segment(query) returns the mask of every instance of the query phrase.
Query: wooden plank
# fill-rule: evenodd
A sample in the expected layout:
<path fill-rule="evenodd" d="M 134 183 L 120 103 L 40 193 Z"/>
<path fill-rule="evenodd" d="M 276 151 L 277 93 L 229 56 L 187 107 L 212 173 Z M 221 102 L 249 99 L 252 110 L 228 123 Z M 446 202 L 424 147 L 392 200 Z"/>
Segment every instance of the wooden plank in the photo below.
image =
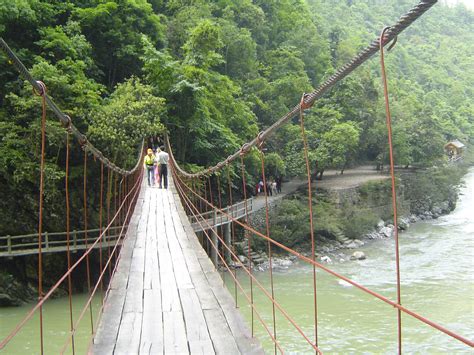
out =
<path fill-rule="evenodd" d="M 191 275 L 193 283 L 195 287 L 196 292 L 198 295 L 202 309 L 216 309 L 220 307 L 220 306 L 214 294 L 211 289 L 207 280 L 205 276 L 202 272 L 192 272 Z"/>
<path fill-rule="evenodd" d="M 121 258 L 117 267 L 117 269 L 113 278 L 111 282 L 110 288 L 113 289 L 120 289 L 125 290 L 127 286 L 128 282 L 128 273 L 130 268 L 131 262 L 130 258 Z"/>
<path fill-rule="evenodd" d="M 193 288 L 189 273 L 186 267 L 186 262 L 183 253 L 177 240 L 173 221 L 170 214 L 170 202 L 167 195 L 163 195 L 163 217 L 166 235 L 167 244 L 163 243 L 163 247 L 168 249 L 166 255 L 171 255 L 171 266 L 173 270 L 175 282 L 178 288 Z"/>
<path fill-rule="evenodd" d="M 225 287 L 223 287 L 222 279 L 217 271 L 215 272 L 204 273 L 215 296 L 219 303 L 231 331 L 233 337 L 241 352 L 245 354 L 262 354 L 263 352 L 257 339 L 251 337 L 251 333 L 246 325 L 245 321 L 239 312 L 235 308 L 235 301 Z"/>
<path fill-rule="evenodd" d="M 160 289 L 160 284 L 158 268 L 158 252 L 156 242 L 153 238 L 148 238 L 146 246 L 145 255 L 144 280 L 144 289 L 150 289 L 155 288 Z"/>
<path fill-rule="evenodd" d="M 166 233 L 171 233 L 170 229 L 165 227 L 164 213 L 165 205 L 162 203 L 162 205 L 158 206 L 157 223 L 159 233 L 158 248 L 157 246 L 158 252 L 159 271 L 162 293 L 162 304 L 163 312 L 181 311 L 181 307 L 179 301 L 179 297 L 173 267 L 173 261 L 169 249 L 167 240 L 168 234 Z M 158 190 L 161 192 L 159 201 L 163 202 L 164 196 L 163 190 Z"/>
<path fill-rule="evenodd" d="M 162 354 L 164 350 L 162 305 L 161 298 L 161 284 L 159 274 L 159 268 L 157 244 L 157 223 L 158 205 L 155 193 L 154 202 L 150 209 L 150 214 L 148 218 L 145 257 L 144 300 L 144 312 L 142 326 L 142 333 L 140 345 L 140 354 Z"/>
<path fill-rule="evenodd" d="M 263 354 L 263 351 L 257 339 L 251 337 L 251 334 L 241 314 L 235 308 L 235 302 L 225 286 L 219 274 L 202 248 L 193 230 L 179 201 L 175 204 L 176 208 L 176 212 L 190 242 L 198 245 L 195 249 L 195 254 L 199 254 L 198 260 L 201 267 L 201 272 L 194 271 L 190 273 L 201 303 L 202 308 L 205 310 L 206 318 L 210 312 L 214 312 L 214 321 L 208 325 L 214 343 L 214 338 L 211 329 L 215 326 L 215 322 L 221 322 L 221 327 L 226 328 L 230 332 L 225 335 L 214 335 L 217 336 L 230 336 L 234 341 L 237 348 L 233 350 L 245 354 Z M 215 347 L 217 352 L 226 350 L 220 350 L 219 340 L 216 339 Z M 219 310 L 224 318 L 219 318 Z M 206 291 L 204 291 L 203 285 L 207 285 Z M 176 213 L 172 217 L 176 220 Z M 212 295 L 208 293 L 210 288 Z M 218 302 L 217 306 L 214 302 Z"/>
<path fill-rule="evenodd" d="M 162 293 L 162 303 L 163 311 L 167 311 L 167 312 L 180 310 L 179 296 L 172 266 L 172 260 L 168 249 L 158 248 L 159 260 L 159 268 L 161 285 Z"/>
<path fill-rule="evenodd" d="M 233 299 L 225 288 L 214 266 L 201 246 L 185 214 L 180 201 L 169 190 L 143 189 L 133 217 L 122 250 L 117 272 L 112 283 L 115 288 L 111 292 L 122 295 L 121 304 L 116 306 L 119 311 L 109 308 L 102 321 L 99 329 L 111 328 L 107 337 L 103 339 L 98 339 L 99 353 L 142 354 L 183 353 L 218 354 L 262 353 L 258 343 L 247 337 L 249 332 L 241 316 L 235 308 Z M 115 351 L 111 344 L 116 341 Z M 111 321 L 107 322 L 107 317 L 112 317 Z M 247 341 L 247 345 L 239 343 Z M 173 182 L 170 186 L 173 192 Z"/>
<path fill-rule="evenodd" d="M 170 312 L 164 311 L 163 313 L 164 335 L 164 350 L 165 354 L 188 354 L 189 352 L 186 336 L 185 326 L 183 318 L 183 315 L 181 311 L 174 311 Z"/>
<path fill-rule="evenodd" d="M 188 340 L 191 353 L 208 354 L 214 353 L 213 347 L 207 327 L 203 312 L 196 292 L 194 289 L 180 289 L 179 292 L 185 321 L 187 340 Z"/>
<path fill-rule="evenodd" d="M 207 309 L 203 311 L 205 316 L 206 321 L 213 344 L 214 348 L 216 354 L 241 354 L 238 347 L 227 324 L 226 320 L 223 314 L 221 309 Z"/>
<path fill-rule="evenodd" d="M 94 338 L 94 342 L 92 346 L 92 352 L 95 354 L 108 354 L 112 353 L 114 348 L 122 315 L 122 311 L 125 298 L 125 290 L 121 289 L 119 290 L 110 290 L 104 306 L 103 313 L 97 332 Z"/>
<path fill-rule="evenodd" d="M 144 290 L 144 309 L 142 323 L 142 332 L 140 342 L 140 354 L 162 354 L 164 350 L 163 327 L 163 318 L 161 304 L 161 294 L 159 290 Z"/>
<path fill-rule="evenodd" d="M 131 313 L 142 312 L 143 310 L 143 272 L 130 272 L 129 276 L 129 280 L 127 288 L 125 301 L 124 308 L 124 313 L 133 312 Z"/>
<path fill-rule="evenodd" d="M 141 329 L 142 319 L 142 313 L 128 312 L 130 313 L 124 313 L 121 321 L 119 331 L 115 348 L 114 353 L 117 354 L 137 354 L 139 350 Z"/>
<path fill-rule="evenodd" d="M 131 261 L 130 272 L 141 272 L 143 273 L 145 269 L 145 248 L 141 248 L 137 246 L 136 246 L 133 252 L 132 260 Z"/>

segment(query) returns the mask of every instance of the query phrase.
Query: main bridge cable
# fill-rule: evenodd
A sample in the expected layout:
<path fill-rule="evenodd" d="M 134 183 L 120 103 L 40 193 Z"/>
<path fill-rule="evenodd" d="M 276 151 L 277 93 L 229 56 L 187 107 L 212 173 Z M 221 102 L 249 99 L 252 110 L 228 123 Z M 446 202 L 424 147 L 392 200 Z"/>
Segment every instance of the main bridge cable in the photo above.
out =
<path fill-rule="evenodd" d="M 357 55 L 353 57 L 350 61 L 340 68 L 315 90 L 305 96 L 303 103 L 305 107 L 311 107 L 318 98 L 319 98 L 338 82 L 347 76 L 372 56 L 380 50 L 380 38 L 378 37 L 374 41 Z M 383 39 L 383 47 L 393 40 L 403 31 L 435 4 L 438 0 L 422 0 L 404 15 L 392 26 L 385 32 Z M 216 171 L 221 169 L 226 164 L 238 159 L 242 149 L 240 149 L 225 160 L 211 167 L 192 174 L 185 171 L 178 165 L 175 166 L 179 173 L 187 177 L 197 177 L 211 174 Z M 302 105 L 299 103 L 294 108 L 264 131 L 259 134 L 260 139 L 265 139 L 274 134 L 276 130 L 288 121 L 299 114 Z M 259 143 L 259 138 L 257 137 L 245 144 L 245 152 Z"/>
<path fill-rule="evenodd" d="M 144 139 L 142 142 L 137 162 L 133 169 L 127 170 L 119 167 L 105 157 L 101 151 L 88 141 L 87 136 L 81 133 L 74 125 L 70 117 L 61 111 L 54 101 L 44 92 L 44 99 L 47 105 L 59 119 L 61 123 L 72 135 L 76 137 L 81 146 L 102 162 L 109 168 L 123 176 L 131 175 L 141 167 L 141 160 L 144 144 Z M 22 62 L 9 47 L 2 37 L 0 37 L 0 48 L 11 61 L 16 68 L 32 86 L 35 92 L 39 93 L 43 93 L 43 86 L 41 82 L 36 81 Z"/>

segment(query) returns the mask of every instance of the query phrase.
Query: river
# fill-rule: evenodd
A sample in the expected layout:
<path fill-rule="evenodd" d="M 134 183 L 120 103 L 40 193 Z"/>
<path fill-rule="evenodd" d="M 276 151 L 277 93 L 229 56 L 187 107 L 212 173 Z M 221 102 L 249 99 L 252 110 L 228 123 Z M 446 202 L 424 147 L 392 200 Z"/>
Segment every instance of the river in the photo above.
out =
<path fill-rule="evenodd" d="M 69 302 L 67 296 L 54 299 L 48 300 L 43 307 L 44 354 L 58 354 L 68 338 L 68 332 L 70 326 Z M 28 322 L 12 340 L 1 353 L 4 354 L 40 354 L 39 315 L 37 311 L 34 316 Z M 0 308 L 0 339 L 3 339 L 15 326 L 33 307 L 35 303 L 31 303 L 18 307 L 12 307 Z M 90 318 L 90 314 L 88 310 L 82 320 L 75 336 L 75 346 L 76 354 L 86 354 L 91 333 Z M 73 312 L 74 320 L 77 320 L 88 298 L 88 294 L 75 294 L 73 298 Z M 94 298 L 93 306 L 94 324 L 97 318 L 100 301 L 100 296 Z M 72 353 L 69 348 L 66 354 Z"/>
<path fill-rule="evenodd" d="M 418 222 L 400 235 L 401 297 L 403 306 L 473 341 L 474 339 L 474 167 L 465 177 L 465 187 L 461 189 L 461 195 L 456 208 L 451 214 L 435 220 Z M 318 269 L 317 275 L 318 293 L 318 333 L 319 345 L 324 353 L 378 353 L 393 354 L 398 352 L 397 329 L 397 311 L 392 307 Z M 330 268 L 371 289 L 391 299 L 396 300 L 395 252 L 393 239 L 371 241 L 359 249 L 367 255 L 367 260 L 330 264 Z M 299 261 L 287 269 L 274 271 L 275 298 L 311 339 L 314 333 L 312 268 Z M 473 353 L 471 348 L 407 315 L 402 315 L 403 352 L 408 353 Z M 291 324 L 277 311 L 277 338 L 286 353 L 313 353 L 310 346 Z M 255 303 L 263 318 L 272 329 L 272 314 L 270 301 L 260 292 L 254 291 Z M 255 316 L 255 333 L 268 352 L 273 352 L 273 343 Z M 269 271 L 256 273 L 257 279 L 269 288 Z M 250 311 L 241 295 L 238 301 L 246 319 L 250 322 Z M 239 277 L 248 292 L 249 287 L 248 278 L 242 272 Z M 227 276 L 229 290 L 233 291 L 234 287 Z"/>
<path fill-rule="evenodd" d="M 466 183 L 456 209 L 453 213 L 435 220 L 416 223 L 400 236 L 402 305 L 469 339 L 474 339 L 474 218 L 474 168 L 465 177 Z M 353 287 L 347 285 L 322 271 L 318 271 L 318 324 L 319 344 L 324 353 L 382 353 L 393 354 L 397 352 L 397 313 L 393 308 Z M 332 269 L 391 299 L 396 300 L 396 282 L 393 240 L 385 239 L 371 242 L 360 248 L 367 256 L 367 260 L 330 264 Z M 278 301 L 309 337 L 313 334 L 313 309 L 312 268 L 301 263 L 297 263 L 287 269 L 274 272 L 275 294 Z M 407 353 L 473 353 L 467 346 L 404 314 L 403 319 L 403 350 Z M 44 312 L 45 330 L 45 354 L 57 353 L 66 339 L 69 326 L 69 310 L 67 297 L 47 301 Z M 7 354 L 35 354 L 39 353 L 38 316 L 34 317 L 2 353 Z M 287 320 L 277 313 L 277 337 L 285 351 L 291 353 L 312 353 L 308 344 Z M 13 327 L 31 309 L 32 303 L 24 306 L 0 309 L 0 339 L 4 338 Z M 77 354 L 85 353 L 90 335 L 89 319 L 84 319 L 77 335 Z M 255 291 L 255 304 L 268 325 L 272 323 L 271 306 L 266 297 Z M 273 350 L 272 341 L 256 319 L 255 333 L 270 354 Z M 86 299 L 86 295 L 75 295 L 75 320 Z M 249 309 L 240 295 L 239 300 L 240 308 L 246 318 L 250 320 Z M 268 287 L 268 272 L 257 272 L 256 277 Z M 247 278 L 242 274 L 238 276 L 248 290 Z M 233 286 L 227 278 L 229 288 L 233 293 Z M 97 310 L 98 298 L 93 309 Z"/>

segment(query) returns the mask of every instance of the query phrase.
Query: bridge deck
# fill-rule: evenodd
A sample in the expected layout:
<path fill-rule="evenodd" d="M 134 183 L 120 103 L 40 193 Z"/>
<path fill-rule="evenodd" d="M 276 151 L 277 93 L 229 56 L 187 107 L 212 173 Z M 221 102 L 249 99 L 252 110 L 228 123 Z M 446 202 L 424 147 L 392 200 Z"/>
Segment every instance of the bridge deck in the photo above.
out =
<path fill-rule="evenodd" d="M 130 223 L 127 238 L 124 243 L 116 274 L 113 279 L 100 324 L 91 349 L 94 354 L 153 354 L 164 353 L 237 354 L 263 353 L 261 347 L 250 334 L 228 291 L 223 285 L 222 279 L 201 246 L 189 223 L 179 200 L 172 187 L 168 190 L 143 187 Z"/>

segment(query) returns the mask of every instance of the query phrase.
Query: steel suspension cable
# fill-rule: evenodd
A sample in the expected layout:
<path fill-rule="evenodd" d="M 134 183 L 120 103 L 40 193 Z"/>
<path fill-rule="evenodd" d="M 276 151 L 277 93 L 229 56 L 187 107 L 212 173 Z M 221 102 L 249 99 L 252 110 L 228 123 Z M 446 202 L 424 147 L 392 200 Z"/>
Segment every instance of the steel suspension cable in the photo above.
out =
<path fill-rule="evenodd" d="M 231 209 L 233 205 L 232 183 L 231 179 L 230 178 L 230 166 L 231 165 L 227 164 L 227 177 L 228 185 L 229 201 L 229 205 Z M 232 221 L 231 224 L 231 237 L 232 249 L 234 253 L 236 252 L 235 247 L 235 225 Z M 235 305 L 236 309 L 238 307 L 237 290 L 237 286 L 235 280 L 234 282 L 234 293 Z M 237 271 L 235 267 L 234 269 L 234 278 L 238 277 L 237 276 Z M 234 216 L 233 209 L 231 210 L 231 214 L 232 218 Z"/>
<path fill-rule="evenodd" d="M 111 257 L 106 261 L 106 266 L 100 275 L 98 281 L 95 285 L 91 292 L 89 297 L 71 332 L 71 336 L 76 333 L 78 326 L 80 322 L 83 318 L 85 314 L 88 307 L 91 307 L 92 300 L 100 284 L 100 282 L 104 277 L 107 266 L 111 264 L 113 257 L 115 254 L 122 237 L 124 234 L 125 225 L 123 223 L 120 231 L 119 235 L 114 244 Z M 131 191 L 127 195 L 121 203 L 119 209 L 113 218 L 118 220 L 120 212 L 126 204 L 124 200 L 129 198 L 133 192 L 134 196 L 130 198 L 133 199 L 140 192 L 139 185 L 138 182 Z M 65 340 L 67 341 L 64 343 L 60 353 L 64 354 L 69 344 L 69 340 Z M 118 259 L 114 267 L 113 274 L 114 274 L 118 265 Z M 129 206 L 127 212 L 126 210 L 127 215 L 130 214 L 132 206 Z M 99 240 L 104 236 L 102 235 L 98 237 Z M 111 227 L 111 223 L 107 228 Z M 94 243 L 97 244 L 98 240 Z M 92 250 L 92 247 L 89 249 Z M 110 290 L 110 283 L 109 288 Z"/>
<path fill-rule="evenodd" d="M 474 342 L 426 318 L 413 311 L 366 287 L 330 269 L 322 264 L 317 262 L 286 246 L 270 238 L 251 227 L 246 223 L 244 223 L 235 218 L 234 218 L 224 211 L 220 211 L 220 213 L 224 213 L 227 217 L 232 219 L 234 223 L 238 224 L 247 231 L 259 237 L 270 241 L 271 243 L 285 251 L 294 255 L 299 259 L 313 265 L 329 274 L 346 282 L 366 293 L 371 295 L 384 302 L 396 308 L 428 325 L 471 347 L 474 347 Z M 204 203 L 208 203 L 206 200 Z M 192 190 L 191 192 L 195 194 Z"/>
<path fill-rule="evenodd" d="M 112 181 L 111 183 L 113 176 L 112 178 L 113 171 L 111 174 L 111 170 L 108 166 L 107 169 L 107 190 L 106 197 L 107 203 L 106 201 L 107 217 L 107 224 L 111 223 L 110 222 L 110 211 L 111 197 Z M 108 229 L 105 238 L 105 240 L 107 244 L 108 254 L 108 258 L 110 258 L 111 252 L 109 241 L 110 234 Z M 111 268 L 110 264 L 108 269 L 109 273 L 109 281 L 111 278 Z"/>
<path fill-rule="evenodd" d="M 44 200 L 44 179 L 45 157 L 45 142 L 46 120 L 46 86 L 41 82 L 36 83 L 40 89 L 40 91 L 34 91 L 37 95 L 41 96 L 42 104 L 41 127 L 41 145 L 40 168 L 40 182 L 39 205 L 38 235 L 38 298 L 40 302 L 43 298 L 43 285 L 42 278 L 43 274 L 42 251 L 43 204 Z M 40 328 L 40 351 L 42 355 L 44 353 L 43 324 L 43 317 L 42 306 L 39 310 Z"/>
<path fill-rule="evenodd" d="M 117 200 L 117 187 L 118 175 L 116 174 L 114 174 L 113 190 L 114 208 L 113 206 L 114 212 L 112 213 L 117 214 L 118 210 Z M 115 218 L 114 227 L 117 228 L 119 224 L 119 216 L 116 220 Z"/>
<path fill-rule="evenodd" d="M 102 161 L 100 163 L 100 188 L 99 209 L 99 235 L 102 234 L 103 220 L 103 195 L 104 173 L 104 165 Z M 102 237 L 100 241 L 99 252 L 99 263 L 100 273 L 102 273 L 103 267 L 103 259 L 102 242 L 103 244 Z M 103 283 L 101 280 L 101 287 L 102 299 L 103 297 Z"/>
<path fill-rule="evenodd" d="M 215 174 L 216 179 L 217 181 L 218 201 L 218 206 L 221 211 L 222 209 L 222 200 L 221 191 L 220 176 L 219 174 Z M 224 215 L 220 214 L 220 228 L 221 234 L 222 236 L 224 232 L 223 229 L 223 216 Z M 223 269 L 222 275 L 223 281 L 223 285 L 225 285 L 225 273 Z M 220 250 L 218 247 L 218 252 L 219 254 Z"/>
<path fill-rule="evenodd" d="M 87 203 L 87 150 L 84 146 L 84 156 L 83 179 L 83 196 L 84 204 L 83 208 L 84 212 L 83 211 L 84 221 L 84 233 L 86 249 L 88 248 L 88 232 L 87 230 L 88 226 Z M 91 289 L 90 266 L 89 254 L 87 254 L 86 259 L 86 264 L 87 282 L 89 295 L 90 295 Z M 94 329 L 93 318 L 92 305 L 90 308 L 90 316 L 91 334 L 94 334 Z"/>
<path fill-rule="evenodd" d="M 304 124 L 304 110 L 306 107 L 304 103 L 304 93 L 300 103 L 300 127 L 303 145 L 303 149 L 305 161 L 307 179 L 308 193 L 308 203 L 309 217 L 310 227 L 311 249 L 311 257 L 314 263 L 315 259 L 315 240 L 314 233 L 313 210 L 311 176 L 309 160 L 308 153 L 308 147 Z M 313 263 L 312 267 L 313 283 L 314 323 L 315 342 L 318 346 L 318 318 L 317 295 L 317 288 L 316 267 Z"/>
<path fill-rule="evenodd" d="M 250 282 L 251 298 L 251 303 L 253 307 L 254 302 L 253 291 L 252 269 L 251 246 L 251 238 L 246 230 L 244 230 L 244 236 L 247 240 L 248 253 L 247 257 L 248 257 L 249 281 Z M 241 165 L 242 181 L 243 190 L 244 198 L 245 204 L 244 202 L 245 210 L 245 223 L 249 226 L 250 218 L 248 213 L 247 198 L 246 182 L 245 173 L 245 166 L 243 158 L 244 152 L 240 156 Z M 252 338 L 254 335 L 254 320 L 253 309 L 252 307 L 251 321 L 251 330 Z"/>
<path fill-rule="evenodd" d="M 94 247 L 96 247 L 100 240 L 104 235 L 112 226 L 115 222 L 118 217 L 118 213 L 115 213 L 110 222 L 106 227 L 100 236 L 86 249 L 84 253 L 71 267 L 49 290 L 44 296 L 16 326 L 9 334 L 8 336 L 3 339 L 0 343 L 0 350 L 4 348 L 12 339 L 25 324 L 33 315 L 37 310 L 41 308 L 44 303 L 57 289 L 61 284 L 92 251 Z M 139 182 L 138 180 L 136 186 L 139 186 Z M 119 207 L 122 208 L 123 204 Z"/>
<path fill-rule="evenodd" d="M 65 186 L 66 212 L 66 218 L 67 258 L 67 266 L 69 271 L 71 268 L 70 242 L 70 213 L 69 190 L 69 157 L 70 153 L 69 149 L 70 143 L 70 135 L 68 130 L 66 133 L 66 147 Z M 70 273 L 68 276 L 68 298 L 69 304 L 70 326 L 71 331 L 74 325 L 73 313 L 72 294 L 72 276 Z M 75 354 L 75 340 L 72 335 L 71 341 L 72 347 L 72 351 L 73 355 Z"/>
<path fill-rule="evenodd" d="M 312 92 L 305 96 L 304 103 L 305 107 L 310 107 L 330 89 L 338 82 L 342 80 L 362 64 L 379 51 L 380 39 L 378 36 L 376 39 L 332 75 L 317 88 Z M 384 46 L 391 41 L 435 4 L 438 0 L 421 0 L 418 4 L 413 7 L 405 14 L 401 16 L 397 22 L 385 32 L 382 45 Z M 195 173 L 189 173 L 185 171 L 176 163 L 176 168 L 180 174 L 189 177 L 194 176 L 196 177 L 210 174 L 222 168 L 227 162 L 231 162 L 237 160 L 243 149 L 246 152 L 258 144 L 259 139 L 258 136 L 251 141 L 243 145 L 241 149 L 236 152 L 225 160 L 220 162 L 213 166 Z M 301 107 L 299 103 L 297 105 L 268 128 L 259 134 L 261 140 L 265 140 L 272 135 L 283 125 L 294 117 L 298 115 Z"/>
<path fill-rule="evenodd" d="M 387 78 L 385 68 L 384 57 L 383 40 L 385 33 L 390 29 L 387 27 L 382 30 L 380 37 L 380 55 L 381 73 L 383 84 L 387 128 L 388 134 L 389 153 L 390 161 L 391 186 L 392 198 L 392 204 L 394 224 L 395 247 L 396 265 L 397 293 L 397 303 L 401 306 L 401 291 L 400 268 L 399 241 L 398 234 L 397 208 L 396 187 L 394 171 L 394 159 L 393 150 L 392 133 L 391 116 L 389 102 Z M 402 351 L 402 324 L 401 319 L 402 315 L 400 309 L 397 310 L 398 330 L 398 338 L 399 354 L 401 355 Z"/>
<path fill-rule="evenodd" d="M 239 260 L 236 254 L 223 242 L 221 237 L 216 233 L 215 233 L 217 237 L 221 242 L 224 246 L 232 255 L 241 266 L 243 270 L 247 273 L 259 288 L 272 303 L 274 303 L 279 310 L 284 316 L 295 328 L 312 347 L 319 353 L 322 353 L 313 342 L 307 337 L 303 331 L 275 299 L 271 295 L 265 288 L 243 263 Z M 282 352 L 282 350 L 278 343 L 277 339 L 274 337 L 265 323 L 262 323 L 267 331 L 269 335 L 272 339 L 277 345 L 278 349 Z M 203 219 L 203 222 L 207 225 L 207 229 L 198 219 L 199 224 L 204 231 L 208 229 L 213 231 L 210 224 L 207 220 Z M 262 321 L 256 310 L 255 304 L 247 297 L 246 297 L 249 302 L 251 302 L 252 309 L 254 309 L 256 313 L 258 318 Z M 229 271 L 229 267 L 222 256 L 220 255 L 222 262 Z M 213 247 L 216 248 L 216 246 L 212 241 L 207 232 L 205 232 Z M 238 283 L 239 287 L 240 285 L 237 279 L 233 279 Z M 181 188 L 181 185 L 176 185 L 180 188 Z M 180 178 L 175 175 L 178 180 Z M 187 190 L 190 188 L 186 186 Z M 179 193 L 184 194 L 183 191 Z M 240 287 L 242 292 L 244 290 Z M 232 272 L 231 274 L 232 278 L 233 276 Z"/>
<path fill-rule="evenodd" d="M 263 147 L 263 140 L 258 145 L 260 155 L 262 176 L 263 182 L 263 187 L 265 198 L 265 213 L 266 231 L 266 235 L 270 238 L 269 212 L 268 199 L 268 194 L 269 194 L 266 177 L 265 171 L 265 167 Z M 275 299 L 274 284 L 273 276 L 272 253 L 272 247 L 270 241 L 267 241 L 269 262 L 269 271 L 271 290 L 272 299 L 276 300 Z M 272 302 L 272 313 L 274 336 L 276 340 L 277 337 L 276 319 L 275 310 L 275 304 L 276 303 Z M 276 344 L 273 352 L 276 354 Z"/>
<path fill-rule="evenodd" d="M 133 169 L 129 170 L 121 168 L 116 165 L 103 155 L 103 153 L 87 140 L 87 136 L 81 133 L 74 125 L 70 117 L 62 112 L 56 104 L 45 92 L 44 97 L 45 103 L 53 112 L 60 121 L 63 126 L 69 130 L 72 135 L 76 137 L 81 146 L 85 146 L 91 154 L 113 170 L 122 175 L 129 175 L 136 171 L 140 166 L 140 160 Z M 35 92 L 41 93 L 44 86 L 41 82 L 36 81 L 21 61 L 10 48 L 3 38 L 0 37 L 0 48 L 6 55 L 23 77 L 31 84 Z M 142 141 L 142 147 L 140 151 L 140 156 L 143 149 L 144 141 Z"/>

